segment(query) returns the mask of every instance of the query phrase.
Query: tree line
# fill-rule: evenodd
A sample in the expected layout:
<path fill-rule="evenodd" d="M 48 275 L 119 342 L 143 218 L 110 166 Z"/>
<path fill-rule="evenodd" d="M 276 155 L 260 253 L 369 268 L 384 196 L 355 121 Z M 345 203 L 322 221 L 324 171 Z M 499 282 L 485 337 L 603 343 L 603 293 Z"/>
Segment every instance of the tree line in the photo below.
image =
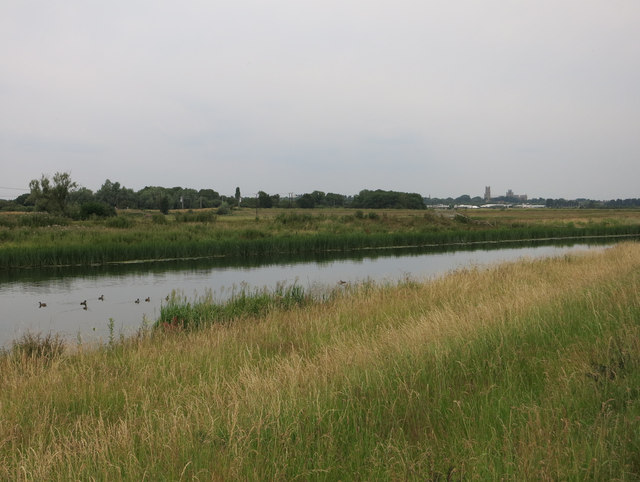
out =
<path fill-rule="evenodd" d="M 215 208 L 219 214 L 228 214 L 234 207 L 261 208 L 308 208 L 331 207 L 423 209 L 426 207 L 421 194 L 379 190 L 363 190 L 354 197 L 335 193 L 326 193 L 318 190 L 300 195 L 281 196 L 278 194 L 272 195 L 260 190 L 256 195 L 242 196 L 238 186 L 233 196 L 222 195 L 213 189 L 196 189 L 178 187 L 168 188 L 157 186 L 147 186 L 137 191 L 107 179 L 96 192 L 75 183 L 68 172 L 57 172 L 51 178 L 43 174 L 40 179 L 33 179 L 29 185 L 30 191 L 10 201 L 0 201 L 0 210 L 41 211 L 82 219 L 93 215 L 102 216 L 115 215 L 118 209 L 142 209 L 159 210 L 166 214 L 169 210 Z"/>
<path fill-rule="evenodd" d="M 424 198 L 421 194 L 384 190 L 361 190 L 358 194 L 351 196 L 329 192 L 315 191 L 298 195 L 291 194 L 286 196 L 259 191 L 256 195 L 242 196 L 237 186 L 233 196 L 225 196 L 213 189 L 196 189 L 177 187 L 168 188 L 157 186 L 147 186 L 137 191 L 107 179 L 96 192 L 77 184 L 68 172 L 57 172 L 51 178 L 45 175 L 31 181 L 29 185 L 30 191 L 12 200 L 0 200 L 0 211 L 42 211 L 82 219 L 94 216 L 114 216 L 117 209 L 136 209 L 159 210 L 165 214 L 172 210 L 214 208 L 218 214 L 229 214 L 234 207 L 241 207 L 267 209 L 272 208 L 298 208 L 347 207 L 361 209 L 423 209 L 435 206 L 453 206 L 463 204 L 480 206 L 486 202 L 482 197 L 465 195 L 454 198 Z M 534 198 L 527 203 L 543 205 L 549 208 L 629 208 L 640 207 L 640 199 L 620 199 L 605 201 L 583 199 L 571 200 Z M 490 201 L 507 204 L 521 202 L 507 197 L 497 197 Z"/>

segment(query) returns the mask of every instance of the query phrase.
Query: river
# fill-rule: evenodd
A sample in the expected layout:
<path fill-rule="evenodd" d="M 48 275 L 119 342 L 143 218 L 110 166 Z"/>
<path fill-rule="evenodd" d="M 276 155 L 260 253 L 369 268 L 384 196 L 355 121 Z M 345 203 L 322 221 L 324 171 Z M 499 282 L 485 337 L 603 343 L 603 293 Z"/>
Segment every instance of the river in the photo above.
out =
<path fill-rule="evenodd" d="M 440 252 L 429 250 L 397 250 L 361 251 L 329 257 L 325 254 L 309 258 L 264 260 L 248 260 L 230 265 L 226 259 L 216 259 L 117 265 L 79 269 L 23 270 L 0 274 L 0 347 L 8 348 L 11 342 L 29 331 L 35 333 L 57 333 L 71 341 L 86 342 L 103 342 L 108 338 L 112 324 L 114 336 L 131 335 L 145 323 L 150 325 L 159 317 L 161 306 L 173 290 L 191 299 L 211 291 L 216 299 L 223 300 L 239 289 L 273 289 L 279 284 L 292 285 L 296 283 L 307 290 L 331 289 L 341 281 L 353 283 L 369 280 L 377 282 L 394 282 L 407 277 L 416 280 L 426 280 L 463 267 L 484 265 L 527 257 L 557 256 L 573 250 L 603 249 L 603 244 L 574 244 L 561 246 L 519 246 L 482 248 Z"/>

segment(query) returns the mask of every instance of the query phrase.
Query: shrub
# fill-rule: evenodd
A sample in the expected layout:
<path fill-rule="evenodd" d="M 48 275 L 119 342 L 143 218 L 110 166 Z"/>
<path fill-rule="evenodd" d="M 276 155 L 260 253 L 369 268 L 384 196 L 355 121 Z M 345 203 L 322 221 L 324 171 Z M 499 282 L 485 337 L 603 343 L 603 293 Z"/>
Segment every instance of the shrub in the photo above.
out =
<path fill-rule="evenodd" d="M 225 201 L 218 207 L 217 212 L 218 215 L 227 215 L 231 213 L 231 209 L 228 203 Z"/>
<path fill-rule="evenodd" d="M 115 208 L 105 203 L 95 201 L 91 201 L 82 204 L 80 208 L 80 219 L 87 219 L 93 216 L 96 217 L 100 217 L 104 218 L 109 217 L 116 216 Z"/>

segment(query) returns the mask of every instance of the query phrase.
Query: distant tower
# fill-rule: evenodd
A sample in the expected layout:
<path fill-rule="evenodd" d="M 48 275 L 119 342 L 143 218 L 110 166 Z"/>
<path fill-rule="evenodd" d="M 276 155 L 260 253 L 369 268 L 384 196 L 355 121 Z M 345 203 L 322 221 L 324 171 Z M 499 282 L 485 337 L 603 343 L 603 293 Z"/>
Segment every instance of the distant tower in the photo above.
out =
<path fill-rule="evenodd" d="M 485 189 L 484 199 L 487 203 L 491 198 L 491 191 L 490 186 L 486 186 Z"/>

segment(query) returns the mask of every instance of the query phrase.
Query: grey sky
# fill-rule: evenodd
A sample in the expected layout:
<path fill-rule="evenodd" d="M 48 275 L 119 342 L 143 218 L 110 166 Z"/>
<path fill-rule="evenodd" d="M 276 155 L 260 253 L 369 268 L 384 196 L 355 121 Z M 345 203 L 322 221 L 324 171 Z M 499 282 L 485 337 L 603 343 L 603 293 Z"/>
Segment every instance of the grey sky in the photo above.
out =
<path fill-rule="evenodd" d="M 260 190 L 275 193 L 322 191 L 353 195 L 362 189 L 393 189 L 435 196 L 482 195 L 487 184 L 497 196 L 509 189 L 528 196 L 602 199 L 640 197 L 640 3 L 636 0 L 462 0 L 366 0 L 236 0 L 232 1 L 94 0 L 2 0 L 0 12 L 0 198 L 15 197 L 30 179 L 67 170 L 78 183 L 95 191 L 108 178 L 134 190 L 150 185 L 210 188 L 231 195 L 238 185 L 246 196 Z"/>

